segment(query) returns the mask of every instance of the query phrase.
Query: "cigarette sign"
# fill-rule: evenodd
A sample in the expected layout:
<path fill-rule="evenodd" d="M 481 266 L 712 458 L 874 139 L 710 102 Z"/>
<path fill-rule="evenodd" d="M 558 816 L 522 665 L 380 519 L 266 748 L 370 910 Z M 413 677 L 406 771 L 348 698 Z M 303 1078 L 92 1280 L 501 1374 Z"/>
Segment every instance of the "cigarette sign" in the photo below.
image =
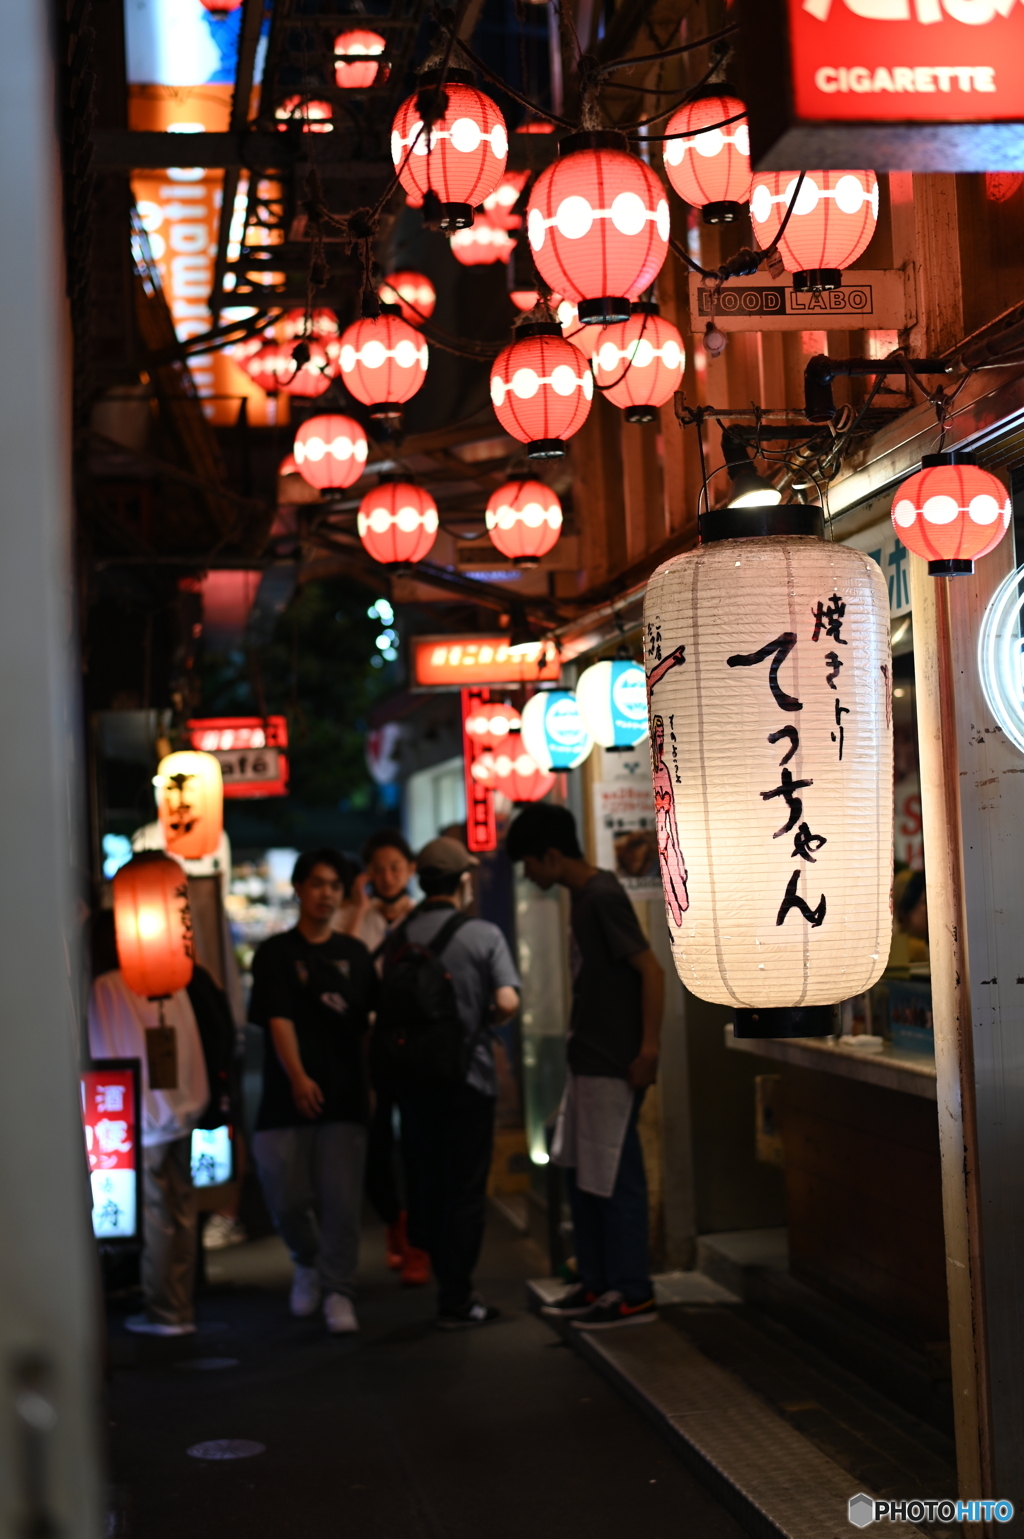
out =
<path fill-rule="evenodd" d="M 450 688 L 484 684 L 512 684 L 540 681 L 557 681 L 560 675 L 560 662 L 554 644 L 539 640 L 524 647 L 510 648 L 508 636 L 461 636 L 420 637 L 412 639 L 413 677 L 417 686 Z"/>

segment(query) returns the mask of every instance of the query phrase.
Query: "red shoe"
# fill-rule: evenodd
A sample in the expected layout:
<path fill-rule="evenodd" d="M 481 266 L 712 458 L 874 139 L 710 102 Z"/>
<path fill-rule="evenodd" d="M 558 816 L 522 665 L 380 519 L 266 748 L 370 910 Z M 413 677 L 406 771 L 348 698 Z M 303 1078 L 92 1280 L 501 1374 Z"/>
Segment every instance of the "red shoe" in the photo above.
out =
<path fill-rule="evenodd" d="M 405 1264 L 408 1247 L 406 1235 L 406 1214 L 403 1210 L 395 1222 L 387 1226 L 386 1239 L 386 1258 L 388 1268 L 393 1271 L 401 1271 Z"/>
<path fill-rule="evenodd" d="M 401 1272 L 401 1282 L 403 1286 L 423 1286 L 429 1283 L 431 1273 L 430 1258 L 427 1252 L 407 1244 L 405 1259 Z"/>

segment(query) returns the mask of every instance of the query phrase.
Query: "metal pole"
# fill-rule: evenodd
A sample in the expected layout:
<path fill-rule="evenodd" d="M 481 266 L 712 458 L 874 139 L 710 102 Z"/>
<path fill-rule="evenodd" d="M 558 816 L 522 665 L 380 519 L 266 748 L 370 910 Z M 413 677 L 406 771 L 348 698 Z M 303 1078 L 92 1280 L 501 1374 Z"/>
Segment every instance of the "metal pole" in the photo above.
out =
<path fill-rule="evenodd" d="M 0 980 L 0 1033 L 5 1057 L 0 1091 L 0 1419 L 0 1537 L 60 1532 L 64 1539 L 94 1539 L 98 1532 L 97 1393 L 95 1266 L 77 1077 L 77 1011 L 81 994 L 74 864 L 85 880 L 78 797 L 86 781 L 78 719 L 71 551 L 70 443 L 70 341 L 62 256 L 53 8 L 31 0 L 7 0 L 0 63 L 0 202 L 16 212 L 5 246 L 5 279 L 0 296 L 0 341 L 6 366 L 0 370 L 0 694 L 4 707 L 4 750 L 0 760 Z"/>

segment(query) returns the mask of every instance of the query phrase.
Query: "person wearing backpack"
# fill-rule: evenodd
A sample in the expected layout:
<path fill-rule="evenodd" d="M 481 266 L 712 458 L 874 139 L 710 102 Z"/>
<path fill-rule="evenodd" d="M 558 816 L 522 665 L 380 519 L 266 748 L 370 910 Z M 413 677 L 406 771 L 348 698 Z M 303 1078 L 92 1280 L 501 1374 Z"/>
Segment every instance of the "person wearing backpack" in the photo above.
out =
<path fill-rule="evenodd" d="M 264 940 L 255 954 L 249 1016 L 267 1034 L 263 1091 L 252 1148 L 268 1207 L 295 1266 L 290 1298 L 291 1313 L 299 1318 L 314 1315 L 322 1299 L 327 1331 L 342 1335 L 359 1329 L 352 1301 L 358 1255 L 369 1098 L 365 1064 L 365 1042 L 379 982 L 369 953 L 361 941 L 333 929 L 351 864 L 333 849 L 322 849 L 299 855 L 292 879 L 300 910 L 296 928 Z"/>
<path fill-rule="evenodd" d="M 487 1184 L 492 1152 L 497 1085 L 491 1028 L 518 1011 L 520 980 L 506 940 L 496 925 L 465 914 L 475 860 L 459 840 L 441 837 L 429 842 L 417 858 L 417 871 L 425 899 L 387 940 L 371 1054 L 374 1072 L 397 1086 L 408 1186 L 408 1232 L 410 1244 L 429 1252 L 438 1288 L 438 1325 L 447 1330 L 489 1324 L 500 1312 L 473 1293 L 472 1276 L 483 1238 Z"/>

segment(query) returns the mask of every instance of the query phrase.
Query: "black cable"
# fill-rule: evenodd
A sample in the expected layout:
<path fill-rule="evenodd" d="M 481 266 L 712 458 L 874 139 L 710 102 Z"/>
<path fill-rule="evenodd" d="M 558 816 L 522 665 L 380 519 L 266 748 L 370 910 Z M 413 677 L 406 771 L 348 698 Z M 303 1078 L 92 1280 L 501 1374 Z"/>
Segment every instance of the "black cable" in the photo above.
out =
<path fill-rule="evenodd" d="M 642 64 L 659 62 L 664 59 L 682 55 L 719 41 L 736 33 L 740 28 L 734 23 L 714 34 L 653 54 L 643 55 L 611 61 L 598 67 L 593 73 L 594 79 L 615 70 Z"/>

